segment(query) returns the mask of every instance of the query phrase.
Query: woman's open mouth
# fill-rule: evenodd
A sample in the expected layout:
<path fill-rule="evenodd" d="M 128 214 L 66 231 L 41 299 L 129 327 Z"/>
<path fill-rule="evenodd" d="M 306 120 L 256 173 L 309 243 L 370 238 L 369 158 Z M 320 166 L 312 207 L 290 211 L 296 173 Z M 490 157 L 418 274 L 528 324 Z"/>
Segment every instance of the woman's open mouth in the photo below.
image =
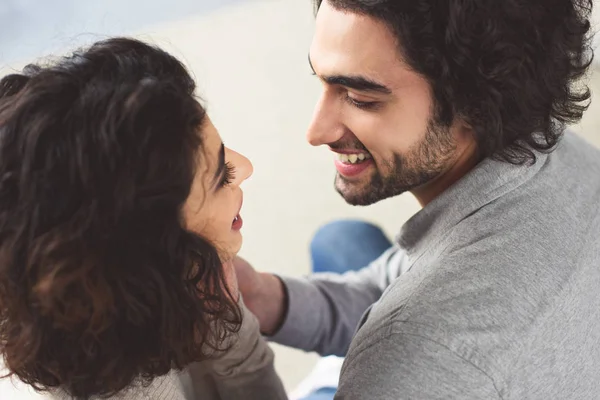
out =
<path fill-rule="evenodd" d="M 240 215 L 238 214 L 234 219 L 232 223 L 232 230 L 238 231 L 241 229 L 243 225 L 243 221 Z"/>

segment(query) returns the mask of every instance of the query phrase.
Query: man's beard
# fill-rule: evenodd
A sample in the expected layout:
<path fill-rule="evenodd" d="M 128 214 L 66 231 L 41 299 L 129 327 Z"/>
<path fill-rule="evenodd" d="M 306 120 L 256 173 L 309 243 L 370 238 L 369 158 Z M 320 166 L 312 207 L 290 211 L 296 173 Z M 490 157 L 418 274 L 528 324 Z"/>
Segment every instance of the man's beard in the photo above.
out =
<path fill-rule="evenodd" d="M 395 154 L 393 160 L 388 162 L 390 167 L 390 173 L 385 177 L 377 168 L 368 183 L 347 181 L 343 176 L 337 174 L 335 182 L 336 189 L 348 204 L 362 206 L 370 205 L 385 199 L 402 194 L 433 180 L 443 172 L 456 149 L 456 145 L 448 127 L 430 121 L 424 139 L 413 148 L 405 155 Z M 361 142 L 354 147 L 364 148 Z"/>

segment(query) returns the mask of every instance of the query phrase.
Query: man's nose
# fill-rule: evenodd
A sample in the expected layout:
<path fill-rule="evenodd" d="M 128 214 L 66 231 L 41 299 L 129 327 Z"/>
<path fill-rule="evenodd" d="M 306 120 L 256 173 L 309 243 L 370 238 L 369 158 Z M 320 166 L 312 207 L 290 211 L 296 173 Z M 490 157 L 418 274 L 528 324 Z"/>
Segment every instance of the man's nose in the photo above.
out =
<path fill-rule="evenodd" d="M 335 101 L 327 93 L 323 93 L 315 107 L 312 119 L 307 132 L 307 140 L 311 145 L 316 146 L 337 142 L 344 134 L 344 127 L 340 120 L 340 110 L 336 106 Z"/>

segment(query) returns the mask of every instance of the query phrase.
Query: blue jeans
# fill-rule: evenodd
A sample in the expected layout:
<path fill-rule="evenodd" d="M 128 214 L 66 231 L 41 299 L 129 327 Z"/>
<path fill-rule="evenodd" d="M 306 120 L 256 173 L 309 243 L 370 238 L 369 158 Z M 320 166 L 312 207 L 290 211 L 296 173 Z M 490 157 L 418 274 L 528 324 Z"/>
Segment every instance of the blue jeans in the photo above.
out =
<path fill-rule="evenodd" d="M 377 258 L 392 245 L 380 228 L 372 224 L 360 221 L 350 220 L 340 220 L 328 224 L 319 229 L 313 238 L 310 248 L 313 272 L 329 272 L 342 273 L 352 270 L 358 270 L 364 267 Z M 302 400 L 332 400 L 337 388 L 322 388 Z"/>

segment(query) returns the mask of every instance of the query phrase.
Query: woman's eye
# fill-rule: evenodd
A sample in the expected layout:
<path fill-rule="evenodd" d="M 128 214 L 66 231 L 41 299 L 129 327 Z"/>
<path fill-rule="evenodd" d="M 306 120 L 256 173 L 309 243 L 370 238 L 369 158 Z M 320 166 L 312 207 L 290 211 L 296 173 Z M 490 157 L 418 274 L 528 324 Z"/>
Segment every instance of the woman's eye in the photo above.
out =
<path fill-rule="evenodd" d="M 230 184 L 235 178 L 235 168 L 231 163 L 227 162 L 225 164 L 225 168 L 222 179 L 220 183 L 220 187 L 224 187 Z"/>

